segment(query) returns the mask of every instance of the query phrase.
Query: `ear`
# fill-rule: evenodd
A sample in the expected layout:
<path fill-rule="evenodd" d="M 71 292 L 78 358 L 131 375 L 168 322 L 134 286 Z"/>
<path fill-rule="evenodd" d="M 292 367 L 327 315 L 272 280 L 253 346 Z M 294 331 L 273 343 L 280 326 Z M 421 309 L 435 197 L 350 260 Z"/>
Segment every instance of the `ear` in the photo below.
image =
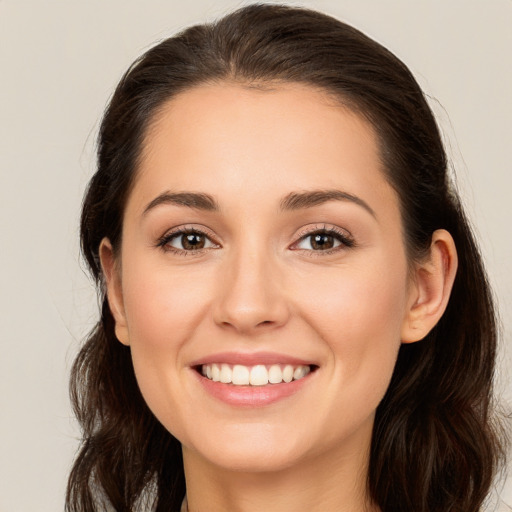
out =
<path fill-rule="evenodd" d="M 106 237 L 100 242 L 99 255 L 102 268 L 106 283 L 108 303 L 115 322 L 115 330 L 116 336 L 121 343 L 128 346 L 129 342 L 128 332 L 124 307 L 122 288 L 121 275 L 119 265 L 115 257 L 111 243 Z"/>
<path fill-rule="evenodd" d="M 402 328 L 402 343 L 408 343 L 416 342 L 424 338 L 438 322 L 446 309 L 456 275 L 458 261 L 455 244 L 451 235 L 444 229 L 434 231 L 429 252 L 425 260 L 416 265 L 412 281 L 408 307 Z"/>

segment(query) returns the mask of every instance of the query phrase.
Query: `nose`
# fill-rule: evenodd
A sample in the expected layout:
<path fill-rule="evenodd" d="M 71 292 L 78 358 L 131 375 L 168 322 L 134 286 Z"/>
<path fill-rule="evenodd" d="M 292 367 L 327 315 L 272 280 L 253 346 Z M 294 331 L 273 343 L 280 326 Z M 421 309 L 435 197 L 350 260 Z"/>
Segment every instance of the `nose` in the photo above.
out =
<path fill-rule="evenodd" d="M 214 320 L 216 324 L 225 329 L 229 329 L 245 335 L 255 334 L 282 326 L 288 321 L 290 314 L 289 304 L 283 287 L 282 268 L 268 255 L 253 249 L 253 251 L 241 251 L 225 262 L 224 271 L 219 274 L 220 285 L 214 307 Z"/>

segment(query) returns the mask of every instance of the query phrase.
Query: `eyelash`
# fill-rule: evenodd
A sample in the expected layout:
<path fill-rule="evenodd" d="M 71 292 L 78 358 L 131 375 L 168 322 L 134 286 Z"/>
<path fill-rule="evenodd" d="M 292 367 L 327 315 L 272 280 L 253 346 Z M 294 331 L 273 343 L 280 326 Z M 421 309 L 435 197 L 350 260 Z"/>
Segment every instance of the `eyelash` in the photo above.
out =
<path fill-rule="evenodd" d="M 309 237 L 312 237 L 316 235 L 324 235 L 331 236 L 341 243 L 337 246 L 330 249 L 322 250 L 300 249 L 293 249 L 302 251 L 310 257 L 316 257 L 327 256 L 349 248 L 352 248 L 356 246 L 355 241 L 351 235 L 344 231 L 334 226 L 329 226 L 323 225 L 320 227 L 316 227 L 312 230 L 308 228 L 299 234 L 299 239 L 292 245 L 295 246 Z"/>
<path fill-rule="evenodd" d="M 193 227 L 189 228 L 180 228 L 166 234 L 158 239 L 156 246 L 160 248 L 165 252 L 171 252 L 178 255 L 183 256 L 199 255 L 213 248 L 220 246 L 212 240 L 213 236 L 208 232 L 199 228 Z M 291 249 L 301 251 L 313 257 L 332 254 L 344 249 L 356 247 L 355 241 L 348 233 L 333 226 L 329 227 L 325 225 L 321 227 L 317 227 L 311 230 L 311 227 L 299 234 L 299 238 L 292 246 L 292 247 L 297 245 L 308 238 L 317 235 L 322 235 L 331 236 L 341 243 L 333 248 L 324 250 L 300 249 Z M 178 237 L 191 234 L 203 236 L 209 240 L 214 246 L 195 250 L 178 249 L 169 245 L 170 242 Z"/>
<path fill-rule="evenodd" d="M 186 227 L 182 228 L 179 228 L 166 234 L 158 239 L 156 246 L 160 248 L 165 252 L 170 252 L 182 256 L 194 256 L 199 255 L 212 248 L 218 247 L 218 244 L 212 240 L 213 236 L 208 231 L 195 227 Z M 169 245 L 170 241 L 185 235 L 198 235 L 203 236 L 211 242 L 215 247 L 211 247 L 195 250 L 188 250 L 176 248 Z"/>

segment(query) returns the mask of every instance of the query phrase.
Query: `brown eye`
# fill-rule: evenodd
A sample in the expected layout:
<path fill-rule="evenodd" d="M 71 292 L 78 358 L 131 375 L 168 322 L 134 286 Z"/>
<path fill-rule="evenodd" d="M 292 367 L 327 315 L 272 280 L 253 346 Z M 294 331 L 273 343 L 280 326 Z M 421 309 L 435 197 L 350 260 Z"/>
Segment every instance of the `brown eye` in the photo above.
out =
<path fill-rule="evenodd" d="M 185 231 L 178 231 L 166 236 L 161 239 L 158 245 L 165 249 L 172 251 L 183 251 L 192 252 L 210 248 L 218 247 L 207 235 L 199 231 L 193 230 L 189 230 Z"/>
<path fill-rule="evenodd" d="M 310 244 L 311 244 L 312 249 L 317 250 L 324 250 L 333 248 L 335 245 L 335 240 L 332 235 L 324 234 L 316 234 L 310 236 L 311 240 Z"/>
<path fill-rule="evenodd" d="M 190 233 L 181 235 L 181 244 L 184 250 L 193 250 L 205 248 L 206 238 L 204 235 L 197 233 Z"/>
<path fill-rule="evenodd" d="M 332 228 L 333 229 L 322 229 L 311 232 L 302 236 L 299 241 L 294 244 L 293 249 L 297 249 L 315 252 L 319 252 L 347 248 L 353 247 L 355 244 L 353 239 L 349 235 Z"/>
<path fill-rule="evenodd" d="M 297 249 L 301 249 L 317 251 L 322 251 L 331 249 L 335 248 L 344 244 L 344 240 L 341 240 L 340 235 L 334 234 L 327 232 L 316 232 L 307 235 L 303 237 L 297 245 Z"/>

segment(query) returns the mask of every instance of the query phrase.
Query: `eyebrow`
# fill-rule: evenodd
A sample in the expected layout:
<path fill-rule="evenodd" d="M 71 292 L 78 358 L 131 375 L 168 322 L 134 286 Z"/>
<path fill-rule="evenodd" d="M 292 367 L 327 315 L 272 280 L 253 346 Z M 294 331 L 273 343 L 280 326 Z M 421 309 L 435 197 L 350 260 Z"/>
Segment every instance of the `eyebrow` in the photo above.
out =
<path fill-rule="evenodd" d="M 317 190 L 301 192 L 293 192 L 285 196 L 280 203 L 280 207 L 281 211 L 292 211 L 309 208 L 323 204 L 330 201 L 348 201 L 360 206 L 366 210 L 374 217 L 376 217 L 374 210 L 362 199 L 352 194 L 336 189 L 330 189 L 328 190 Z M 145 215 L 151 210 L 158 206 L 168 204 L 172 205 L 183 206 L 194 209 L 217 212 L 221 209 L 215 199 L 210 194 L 191 192 L 178 192 L 174 193 L 167 191 L 158 196 L 149 203 L 144 210 L 143 215 Z"/>
<path fill-rule="evenodd" d="M 356 196 L 340 190 L 334 189 L 330 189 L 328 190 L 317 190 L 301 192 L 293 192 L 284 197 L 280 205 L 281 210 L 286 211 L 290 211 L 308 208 L 323 204 L 330 201 L 348 201 L 360 206 L 366 210 L 376 219 L 376 215 L 373 209 L 363 200 Z"/>
<path fill-rule="evenodd" d="M 167 191 L 158 196 L 149 203 L 144 210 L 143 215 L 145 215 L 151 210 L 161 205 L 177 205 L 205 211 L 219 211 L 220 209 L 217 203 L 213 197 L 205 193 L 183 192 L 174 193 Z"/>

